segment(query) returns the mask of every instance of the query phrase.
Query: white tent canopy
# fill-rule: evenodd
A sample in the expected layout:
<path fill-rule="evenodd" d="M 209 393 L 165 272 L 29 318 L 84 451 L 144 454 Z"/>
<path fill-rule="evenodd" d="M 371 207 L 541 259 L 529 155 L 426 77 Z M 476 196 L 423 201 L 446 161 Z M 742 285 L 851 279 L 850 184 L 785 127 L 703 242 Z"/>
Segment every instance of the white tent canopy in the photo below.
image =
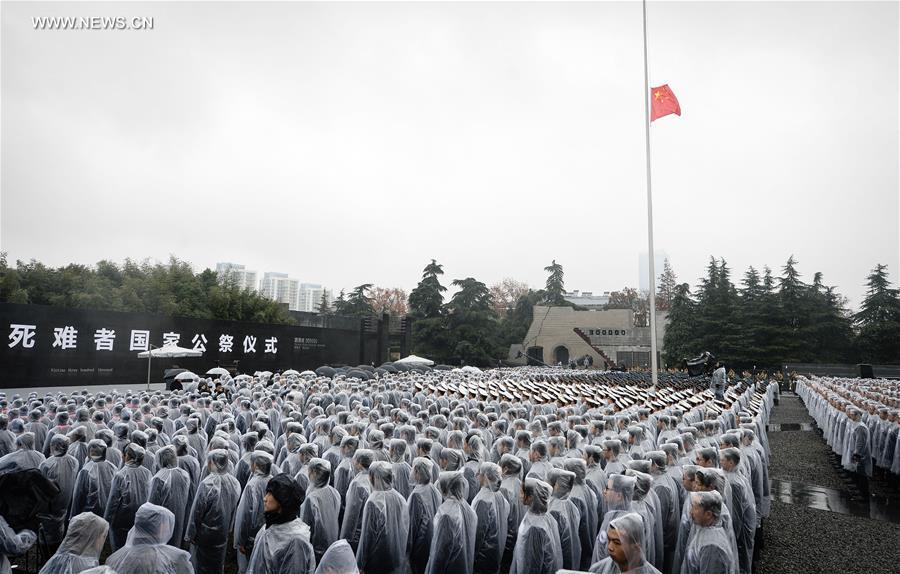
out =
<path fill-rule="evenodd" d="M 434 365 L 434 361 L 424 358 L 413 355 L 410 355 L 395 362 L 395 364 L 421 365 L 430 366 Z"/>
<path fill-rule="evenodd" d="M 144 351 L 138 354 L 138 358 L 167 358 L 190 357 L 198 357 L 202 356 L 203 352 L 198 350 L 185 348 L 172 344 L 150 350 L 151 351 Z"/>
<path fill-rule="evenodd" d="M 175 380 L 183 381 L 186 380 L 196 380 L 199 378 L 197 374 L 189 371 L 183 371 L 175 376 Z"/>

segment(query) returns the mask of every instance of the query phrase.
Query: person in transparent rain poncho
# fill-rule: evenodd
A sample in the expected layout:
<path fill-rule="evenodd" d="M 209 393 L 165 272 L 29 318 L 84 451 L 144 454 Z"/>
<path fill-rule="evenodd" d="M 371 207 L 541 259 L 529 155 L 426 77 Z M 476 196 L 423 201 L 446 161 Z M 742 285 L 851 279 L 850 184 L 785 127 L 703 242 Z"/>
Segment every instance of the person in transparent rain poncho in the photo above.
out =
<path fill-rule="evenodd" d="M 694 528 L 685 551 L 685 556 L 681 566 L 681 574 L 738 574 L 738 559 L 725 531 L 721 517 L 721 513 L 724 506 L 722 497 L 718 491 L 693 492 L 690 497 L 691 517 Z"/>
<path fill-rule="evenodd" d="M 732 507 L 732 524 L 737 546 L 740 570 L 741 574 L 750 574 L 752 566 L 754 543 L 757 522 L 755 502 L 753 496 L 752 488 L 746 476 L 740 472 L 741 452 L 735 448 L 726 448 L 720 452 L 720 461 L 726 478 L 731 485 Z"/>
<path fill-rule="evenodd" d="M 618 474 L 609 475 L 604 493 L 606 511 L 595 541 L 592 563 L 598 562 L 607 556 L 607 532 L 610 522 L 617 517 L 634 511 L 632 504 L 636 485 L 635 477 Z"/>
<path fill-rule="evenodd" d="M 40 465 L 39 469 L 43 475 L 59 487 L 59 491 L 50 502 L 48 514 L 40 519 L 43 532 L 43 542 L 52 546 L 59 544 L 62 539 L 75 485 L 79 470 L 79 465 L 76 459 L 67 453 L 69 441 L 65 436 L 55 435 L 52 439 L 50 445 L 50 456 Z"/>
<path fill-rule="evenodd" d="M 392 483 L 395 490 L 400 493 L 404 499 L 407 499 L 412 489 L 411 480 L 411 467 L 407 460 L 407 452 L 408 444 L 403 439 L 392 439 L 389 444 L 389 455 L 392 466 L 393 479 Z"/>
<path fill-rule="evenodd" d="M 362 515 L 364 507 L 372 488 L 369 478 L 369 469 L 375 458 L 375 453 L 367 449 L 358 449 L 353 456 L 353 463 L 356 474 L 351 481 L 348 487 L 345 502 L 345 509 L 341 526 L 340 537 L 347 540 L 353 549 L 358 548 L 362 526 Z"/>
<path fill-rule="evenodd" d="M 523 503 L 528 509 L 519 527 L 518 535 L 509 574 L 551 574 L 562 568 L 562 551 L 557 523 L 547 510 L 552 492 L 551 486 L 545 482 L 535 479 L 527 478 L 524 482 L 522 488 Z"/>
<path fill-rule="evenodd" d="M 352 549 L 346 540 L 340 539 L 331 545 L 326 551 L 322 558 L 318 563 L 315 574 L 359 574 L 359 570 L 356 563 L 356 559 Z"/>
<path fill-rule="evenodd" d="M 473 572 L 477 518 L 476 514 L 466 502 L 467 482 L 462 471 L 443 471 L 438 482 L 443 499 L 434 519 L 434 527 L 428 561 L 425 570 L 426 574 L 469 574 Z"/>
<path fill-rule="evenodd" d="M 581 558 L 581 547 L 579 533 L 579 528 L 581 521 L 580 513 L 574 502 L 570 500 L 569 495 L 574 484 L 575 475 L 571 472 L 555 468 L 548 471 L 547 480 L 553 490 L 548 506 L 548 511 L 558 524 L 560 542 L 562 549 L 562 560 L 564 569 L 574 569 L 579 567 Z"/>
<path fill-rule="evenodd" d="M 481 488 L 475 496 L 471 505 L 477 516 L 476 547 L 474 570 L 477 573 L 493 574 L 499 571 L 506 543 L 509 514 L 509 503 L 499 490 L 502 478 L 501 468 L 497 464 L 486 462 L 479 466 L 476 475 Z"/>
<path fill-rule="evenodd" d="M 148 502 L 167 508 L 175 515 L 175 523 L 172 538 L 168 543 L 179 548 L 184 536 L 186 517 L 193 499 L 194 487 L 189 474 L 177 466 L 177 454 L 174 446 L 168 446 L 159 450 L 156 457 L 158 470 L 151 480 Z"/>
<path fill-rule="evenodd" d="M 99 556 L 106 541 L 109 525 L 105 520 L 90 512 L 86 512 L 73 517 L 69 523 L 68 530 L 62 543 L 55 553 L 42 568 L 39 574 L 77 574 L 87 569 L 97 567 L 99 563 Z"/>
<path fill-rule="evenodd" d="M 657 450 L 644 453 L 651 464 L 650 471 L 653 480 L 652 489 L 656 496 L 660 505 L 659 509 L 661 521 L 663 554 L 662 569 L 667 572 L 671 571 L 678 536 L 679 520 L 681 513 L 681 497 L 678 484 L 675 482 L 675 478 L 667 472 L 669 456 L 663 450 Z"/>
<path fill-rule="evenodd" d="M 268 481 L 263 501 L 265 524 L 257 535 L 247 569 L 247 574 L 312 574 L 315 568 L 315 560 L 313 548 L 309 541 L 310 529 L 297 517 L 305 497 L 303 490 L 295 479 L 285 474 L 280 474 Z"/>
<path fill-rule="evenodd" d="M 21 530 L 17 533 L 9 526 L 4 517 L 0 516 L 0 574 L 11 574 L 12 570 L 8 557 L 22 555 L 35 543 L 37 536 L 33 531 L 25 529 Z"/>
<path fill-rule="evenodd" d="M 567 458 L 564 463 L 565 470 L 573 473 L 575 481 L 568 498 L 576 505 L 581 517 L 578 529 L 581 551 L 578 568 L 585 570 L 590 567 L 594 541 L 596 537 L 598 525 L 598 502 L 593 490 L 586 483 L 587 466 L 583 458 Z"/>
<path fill-rule="evenodd" d="M 130 442 L 125 448 L 124 453 L 124 465 L 114 476 L 106 506 L 104 510 L 104 517 L 110 525 L 110 545 L 114 551 L 120 549 L 126 542 L 126 537 L 134 524 L 136 512 L 148 500 L 150 481 L 153 475 L 142 465 L 145 454 L 144 449 Z"/>
<path fill-rule="evenodd" d="M 642 516 L 645 529 L 644 537 L 645 543 L 645 556 L 656 568 L 662 568 L 664 560 L 663 529 L 662 517 L 659 507 L 659 501 L 656 495 L 652 490 L 652 476 L 647 473 L 635 469 L 640 468 L 649 470 L 651 462 L 642 460 L 630 462 L 635 468 L 628 468 L 625 474 L 636 478 L 634 497 L 632 503 L 632 507 L 635 512 Z"/>
<path fill-rule="evenodd" d="M 246 569 L 255 541 L 255 537 L 265 521 L 263 500 L 268 482 L 272 479 L 271 470 L 274 458 L 268 453 L 260 451 L 254 451 L 251 455 L 250 460 L 251 476 L 242 492 L 234 518 L 234 545 L 238 552 L 238 572 L 243 573 Z"/>
<path fill-rule="evenodd" d="M 507 537 L 504 550 L 502 570 L 506 571 L 511 563 L 517 537 L 519 525 L 527 510 L 524 505 L 521 498 L 521 483 L 522 460 L 509 452 L 500 456 L 499 465 L 502 471 L 502 477 L 499 491 L 507 501 L 510 508 L 507 527 Z"/>
<path fill-rule="evenodd" d="M 408 571 L 407 540 L 409 529 L 409 518 L 407 504 L 402 495 L 392 488 L 393 468 L 389 462 L 377 461 L 370 466 L 369 473 L 372 488 L 363 510 L 361 535 L 357 552 L 357 563 L 361 571 L 367 574 L 404 574 Z"/>
<path fill-rule="evenodd" d="M 412 467 L 412 476 L 413 488 L 408 499 L 409 522 L 410 526 L 408 538 L 408 554 L 410 558 L 410 566 L 413 574 L 422 574 L 425 570 L 428 560 L 433 531 L 433 520 L 442 501 L 440 493 L 432 481 L 434 463 L 430 459 L 422 457 L 418 457 L 413 460 Z"/>
<path fill-rule="evenodd" d="M 0 458 L 0 472 L 13 472 L 34 469 L 38 469 L 41 464 L 45 461 L 45 456 L 40 452 L 35 450 L 35 437 L 33 433 L 29 432 L 24 432 L 16 437 L 15 442 L 16 450 Z"/>
<path fill-rule="evenodd" d="M 310 529 L 310 541 L 314 549 L 316 561 L 320 561 L 325 551 L 339 538 L 339 516 L 341 499 L 336 489 L 330 486 L 331 466 L 327 460 L 320 458 L 313 458 L 308 465 L 309 486 L 306 492 L 306 497 L 300 509 L 300 516 L 303 521 Z"/>
<path fill-rule="evenodd" d="M 644 543 L 644 529 L 643 520 L 638 513 L 626 513 L 612 520 L 607 528 L 607 557 L 591 566 L 589 571 L 598 574 L 661 574 L 656 568 L 646 560 L 643 549 Z"/>
<path fill-rule="evenodd" d="M 134 526 L 129 532 L 125 545 L 107 558 L 106 565 L 121 573 L 134 574 L 194 574 L 188 552 L 170 546 L 166 543 L 171 537 L 175 521 L 175 517 L 168 509 L 145 502 L 137 511 L 134 518 Z"/>
<path fill-rule="evenodd" d="M 103 516 L 114 476 L 117 471 L 116 467 L 106 459 L 109 450 L 104 440 L 96 439 L 88 444 L 88 460 L 79 472 L 76 477 L 71 500 L 69 515 L 73 516 L 85 512 L 92 512 L 99 516 Z"/>
<path fill-rule="evenodd" d="M 207 468 L 209 472 L 199 486 L 187 519 L 185 541 L 190 544 L 191 561 L 197 574 L 222 574 L 223 570 L 228 539 L 241 491 L 237 479 L 227 473 L 229 456 L 226 451 L 218 449 L 209 452 L 207 456 Z"/>

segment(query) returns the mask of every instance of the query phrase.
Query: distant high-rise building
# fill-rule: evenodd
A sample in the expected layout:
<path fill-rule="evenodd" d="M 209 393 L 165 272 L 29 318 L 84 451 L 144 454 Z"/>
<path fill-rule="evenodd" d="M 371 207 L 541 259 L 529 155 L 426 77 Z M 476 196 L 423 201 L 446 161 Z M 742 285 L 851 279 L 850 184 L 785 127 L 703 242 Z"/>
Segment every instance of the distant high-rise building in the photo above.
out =
<path fill-rule="evenodd" d="M 649 274 L 649 256 L 647 252 L 642 252 L 639 256 L 639 291 L 649 292 L 650 287 Z M 657 281 L 663 270 L 663 266 L 667 255 L 664 251 L 654 250 L 654 271 Z"/>
<path fill-rule="evenodd" d="M 232 283 L 241 289 L 245 289 L 256 292 L 258 288 L 258 275 L 256 271 L 247 270 L 244 265 L 225 262 L 216 263 L 216 272 L 219 284 Z"/>
<path fill-rule="evenodd" d="M 324 293 L 327 302 L 330 307 L 333 301 L 332 290 L 323 288 L 323 286 L 318 284 L 301 283 L 299 287 L 298 302 L 298 311 L 309 312 L 320 312 L 320 307 L 322 299 Z"/>
<path fill-rule="evenodd" d="M 270 272 L 265 272 L 260 285 L 260 295 L 282 304 L 287 304 L 289 309 L 293 311 L 298 310 L 299 280 L 293 279 L 284 273 Z"/>

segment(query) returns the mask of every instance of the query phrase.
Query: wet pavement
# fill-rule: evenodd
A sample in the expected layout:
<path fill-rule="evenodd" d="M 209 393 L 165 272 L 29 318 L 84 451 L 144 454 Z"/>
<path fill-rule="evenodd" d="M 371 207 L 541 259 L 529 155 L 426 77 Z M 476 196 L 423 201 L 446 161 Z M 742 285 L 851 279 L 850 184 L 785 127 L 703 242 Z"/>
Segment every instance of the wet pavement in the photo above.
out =
<path fill-rule="evenodd" d="M 768 424 L 766 427 L 767 432 L 796 431 L 813 431 L 817 428 L 814 424 L 800 423 L 785 423 L 777 424 Z"/>
<path fill-rule="evenodd" d="M 773 479 L 770 483 L 772 496 L 785 503 L 802 505 L 815 509 L 823 510 L 888 522 L 900 525 L 900 499 L 884 496 L 875 496 L 864 497 L 856 493 L 836 490 L 819 486 Z"/>

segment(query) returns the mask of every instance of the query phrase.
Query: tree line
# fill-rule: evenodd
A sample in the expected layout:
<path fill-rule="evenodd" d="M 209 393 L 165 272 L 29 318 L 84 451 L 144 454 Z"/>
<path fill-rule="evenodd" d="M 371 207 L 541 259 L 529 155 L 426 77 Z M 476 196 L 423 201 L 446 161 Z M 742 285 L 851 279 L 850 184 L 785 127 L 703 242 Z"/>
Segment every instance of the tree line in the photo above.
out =
<path fill-rule="evenodd" d="M 816 272 L 809 283 L 803 282 L 794 257 L 789 258 L 778 277 L 766 266 L 761 272 L 750 266 L 736 287 L 725 259 L 711 258 L 704 276 L 693 292 L 687 283 L 680 283 L 667 259 L 657 284 L 656 309 L 668 311 L 668 324 L 662 345 L 664 362 L 671 366 L 707 350 L 736 367 L 775 368 L 787 362 L 856 363 L 900 363 L 900 291 L 891 285 L 886 265 L 877 265 L 867 277 L 867 293 L 858 313 L 849 312 L 845 299 Z M 384 312 L 412 318 L 412 351 L 439 362 L 490 366 L 507 357 L 509 346 L 524 341 L 536 305 L 579 307 L 566 300 L 563 266 L 554 260 L 544 269 L 548 276 L 542 290 L 508 278 L 490 287 L 470 276 L 449 282 L 457 291 L 446 300 L 442 265 L 432 259 L 408 297 L 402 289 L 384 289 L 365 283 L 341 294 L 329 305 L 323 294 L 320 313 L 362 317 Z M 9 265 L 5 254 L 0 254 L 0 301 L 238 321 L 289 324 L 294 322 L 284 306 L 226 281 L 222 283 L 211 268 L 195 273 L 190 264 L 172 257 L 165 263 L 138 262 L 128 259 L 121 265 L 106 260 L 91 266 L 72 264 L 54 269 L 34 260 Z M 648 294 L 627 287 L 611 293 L 606 309 L 632 309 L 635 327 L 647 326 L 649 315 Z"/>
<path fill-rule="evenodd" d="M 740 368 L 776 368 L 786 363 L 900 363 L 900 297 L 897 290 L 891 286 L 886 265 L 878 264 L 867 277 L 867 293 L 858 313 L 849 312 L 845 298 L 833 287 L 825 284 L 821 273 L 815 273 L 809 283 L 802 281 L 797 262 L 792 255 L 782 268 L 780 276 L 774 276 L 769 267 L 764 267 L 762 273 L 750 266 L 736 287 L 731 279 L 731 271 L 724 258 L 710 258 L 705 275 L 693 293 L 687 283 L 676 284 L 671 295 L 668 323 L 663 345 L 665 363 L 676 366 L 681 360 L 708 350 L 727 363 Z"/>
<path fill-rule="evenodd" d="M 172 257 L 165 263 L 138 262 L 128 259 L 121 265 L 103 259 L 94 266 L 72 264 L 54 269 L 34 260 L 27 262 L 17 261 L 15 266 L 9 266 L 6 253 L 0 255 L 0 301 L 126 312 L 146 313 L 193 318 L 283 324 L 293 323 L 293 319 L 283 307 L 251 290 L 241 289 L 232 282 L 220 283 L 214 270 L 208 269 L 196 274 L 189 263 Z"/>

